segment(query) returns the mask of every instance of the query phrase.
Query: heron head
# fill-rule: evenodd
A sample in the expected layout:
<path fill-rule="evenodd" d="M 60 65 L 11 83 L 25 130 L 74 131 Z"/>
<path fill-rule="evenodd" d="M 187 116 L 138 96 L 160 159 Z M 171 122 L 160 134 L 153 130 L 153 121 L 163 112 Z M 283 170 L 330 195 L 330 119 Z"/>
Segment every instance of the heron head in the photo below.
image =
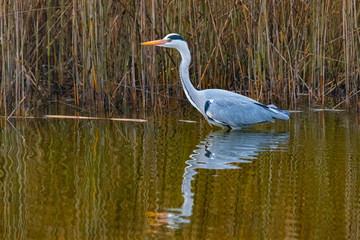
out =
<path fill-rule="evenodd" d="M 186 43 L 182 37 L 178 34 L 176 33 L 173 33 L 166 35 L 163 39 L 146 42 L 141 43 L 141 45 L 151 45 L 163 47 L 172 48 L 178 48 L 182 46 Z"/>

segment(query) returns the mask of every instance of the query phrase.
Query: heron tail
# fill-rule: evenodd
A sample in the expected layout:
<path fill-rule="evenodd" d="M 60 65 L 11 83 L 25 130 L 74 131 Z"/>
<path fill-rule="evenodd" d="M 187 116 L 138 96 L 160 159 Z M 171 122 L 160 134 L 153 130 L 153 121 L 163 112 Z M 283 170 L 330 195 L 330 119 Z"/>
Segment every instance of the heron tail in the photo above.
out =
<path fill-rule="evenodd" d="M 267 106 L 273 113 L 273 118 L 279 119 L 286 120 L 290 119 L 290 113 L 288 111 L 279 109 L 275 106 L 275 105 L 271 104 Z"/>

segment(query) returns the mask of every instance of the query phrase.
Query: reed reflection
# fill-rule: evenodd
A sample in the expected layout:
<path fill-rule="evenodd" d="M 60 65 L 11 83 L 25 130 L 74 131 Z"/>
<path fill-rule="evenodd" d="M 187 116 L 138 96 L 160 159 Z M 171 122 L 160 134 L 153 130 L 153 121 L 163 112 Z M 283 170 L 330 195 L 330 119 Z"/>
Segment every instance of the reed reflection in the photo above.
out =
<path fill-rule="evenodd" d="M 247 131 L 234 131 L 228 132 L 222 131 L 212 132 L 201 142 L 190 156 L 190 159 L 185 163 L 188 165 L 184 170 L 182 185 L 181 189 L 183 198 L 183 203 L 181 207 L 177 209 L 176 208 L 168 209 L 171 213 L 169 213 L 168 225 L 172 228 L 180 228 L 182 223 L 190 223 L 190 218 L 192 215 L 194 203 L 194 195 L 191 184 L 199 169 L 225 170 L 232 169 L 241 169 L 241 164 L 251 163 L 262 151 L 286 151 L 289 138 L 289 133 L 275 133 L 270 131 L 266 132 L 254 131 L 249 130 Z"/>

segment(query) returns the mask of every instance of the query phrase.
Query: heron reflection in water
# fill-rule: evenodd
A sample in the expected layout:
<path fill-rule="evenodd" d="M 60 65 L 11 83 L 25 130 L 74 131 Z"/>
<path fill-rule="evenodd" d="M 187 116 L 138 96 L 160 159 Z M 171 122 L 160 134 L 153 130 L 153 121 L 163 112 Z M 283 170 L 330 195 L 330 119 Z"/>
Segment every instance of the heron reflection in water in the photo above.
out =
<path fill-rule="evenodd" d="M 190 155 L 190 160 L 186 161 L 187 166 L 184 170 L 182 185 L 181 190 L 184 201 L 181 207 L 168 209 L 169 212 L 167 222 L 168 226 L 174 228 L 179 228 L 182 223 L 189 223 L 192 215 L 194 201 L 191 183 L 197 173 L 197 169 L 215 169 L 219 170 L 232 169 L 239 169 L 241 164 L 246 163 L 251 163 L 251 160 L 256 159 L 260 152 L 267 151 L 286 151 L 289 139 L 289 133 L 255 132 L 248 131 L 235 131 L 227 132 L 223 131 L 211 132 L 197 147 L 193 154 Z"/>

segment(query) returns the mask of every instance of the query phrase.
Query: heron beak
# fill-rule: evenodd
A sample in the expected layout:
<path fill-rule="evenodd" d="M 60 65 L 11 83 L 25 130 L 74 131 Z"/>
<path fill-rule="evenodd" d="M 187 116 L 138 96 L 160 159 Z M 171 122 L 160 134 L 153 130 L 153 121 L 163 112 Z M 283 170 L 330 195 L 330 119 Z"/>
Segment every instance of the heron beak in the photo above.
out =
<path fill-rule="evenodd" d="M 169 41 L 167 40 L 160 39 L 162 40 L 157 40 L 145 42 L 141 43 L 141 45 L 155 45 L 155 46 L 159 45 L 163 45 L 167 42 Z"/>

